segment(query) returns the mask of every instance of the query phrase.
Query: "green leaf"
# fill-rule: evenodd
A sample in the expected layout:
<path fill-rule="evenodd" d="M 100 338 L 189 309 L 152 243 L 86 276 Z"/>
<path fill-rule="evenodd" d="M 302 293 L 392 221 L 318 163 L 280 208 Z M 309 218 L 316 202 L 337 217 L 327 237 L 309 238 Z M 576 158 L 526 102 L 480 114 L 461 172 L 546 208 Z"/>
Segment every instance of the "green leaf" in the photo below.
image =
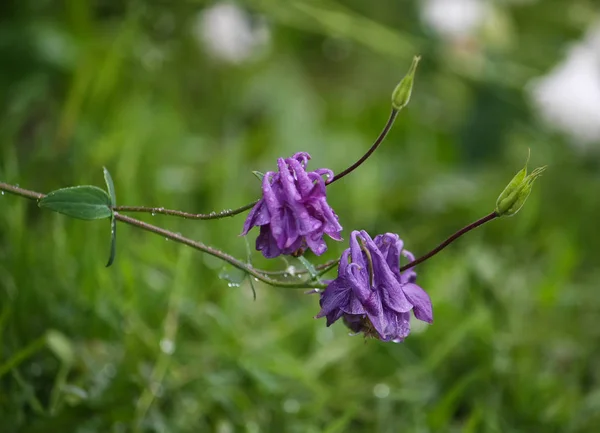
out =
<path fill-rule="evenodd" d="M 92 220 L 112 217 L 112 210 L 110 209 L 111 199 L 109 195 L 103 190 L 94 186 L 85 185 L 60 189 L 51 192 L 38 201 L 39 208 L 44 208 L 75 218 L 86 220 Z"/>
<path fill-rule="evenodd" d="M 109 258 L 106 267 L 111 266 L 114 260 L 116 253 L 116 220 L 112 211 L 111 212 L 111 242 Z M 108 170 L 104 167 L 103 167 L 105 183 L 106 183 L 110 198 L 111 202 L 111 206 L 116 206 L 116 197 L 114 185 L 112 178 Z"/>
<path fill-rule="evenodd" d="M 308 271 L 311 276 L 311 280 L 315 280 L 320 283 L 322 283 L 322 282 L 319 275 L 314 266 L 310 261 L 303 256 L 299 256 L 298 258 L 299 260 L 304 266 Z"/>
<path fill-rule="evenodd" d="M 111 176 L 109 172 L 106 167 L 103 167 L 104 176 L 105 182 L 106 183 L 109 195 L 110 196 L 111 206 L 116 206 L 116 198 L 114 184 Z"/>

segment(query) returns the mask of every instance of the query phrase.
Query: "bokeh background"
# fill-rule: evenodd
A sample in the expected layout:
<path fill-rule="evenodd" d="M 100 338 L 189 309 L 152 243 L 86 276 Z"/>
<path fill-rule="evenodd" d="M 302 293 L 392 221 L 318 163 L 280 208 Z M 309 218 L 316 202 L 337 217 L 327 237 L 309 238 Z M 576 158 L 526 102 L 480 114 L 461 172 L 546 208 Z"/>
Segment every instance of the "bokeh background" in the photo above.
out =
<path fill-rule="evenodd" d="M 435 322 L 430 326 L 415 325 L 406 343 L 392 344 L 350 336 L 341 322 L 329 328 L 317 319 L 318 298 L 296 291 L 257 285 L 256 301 L 246 279 L 239 287 L 224 278 L 232 271 L 210 257 L 130 226 L 119 226 L 116 263 L 105 269 L 109 246 L 109 223 L 77 221 L 39 209 L 32 202 L 7 194 L 0 196 L 0 432 L 26 432 L 595 432 L 600 427 L 600 270 L 598 266 L 600 201 L 600 16 L 593 0 L 392 0 L 207 2 L 203 1 L 7 0 L 0 3 L 0 180 L 43 192 L 80 183 L 103 186 L 102 165 L 112 171 L 119 204 L 157 206 L 200 212 L 238 207 L 257 198 L 261 186 L 251 172 L 273 170 L 276 158 L 307 150 L 312 156 L 311 166 L 342 170 L 364 153 L 387 119 L 391 92 L 416 53 L 422 55 L 411 103 L 401 114 L 385 144 L 361 168 L 329 189 L 329 201 L 339 215 L 347 237 L 352 229 L 399 233 L 414 254 L 423 254 L 457 229 L 492 211 L 496 198 L 532 150 L 530 166 L 550 165 L 523 209 L 516 217 L 496 220 L 465 237 L 419 268 L 419 281 L 433 299 Z M 239 234 L 245 216 L 217 221 L 189 221 L 141 214 L 143 219 L 246 258 L 246 246 Z M 297 261 L 267 261 L 254 253 L 254 264 L 267 269 L 301 268 Z M 316 264 L 339 255 L 347 243 L 330 243 L 326 256 L 310 259 Z"/>

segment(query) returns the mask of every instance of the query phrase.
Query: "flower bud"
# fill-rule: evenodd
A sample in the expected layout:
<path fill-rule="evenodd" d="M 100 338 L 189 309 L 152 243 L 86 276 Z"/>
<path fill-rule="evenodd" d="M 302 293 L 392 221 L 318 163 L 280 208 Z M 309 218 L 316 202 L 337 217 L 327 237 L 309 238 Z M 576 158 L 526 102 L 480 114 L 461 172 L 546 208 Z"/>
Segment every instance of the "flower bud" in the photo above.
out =
<path fill-rule="evenodd" d="M 400 110 L 406 106 L 409 102 L 411 96 L 413 84 L 414 76 L 418 64 L 420 60 L 420 56 L 414 56 L 411 66 L 408 72 L 405 76 L 396 87 L 393 92 L 392 97 L 392 105 L 395 110 Z"/>
<path fill-rule="evenodd" d="M 546 166 L 541 167 L 534 169 L 528 176 L 527 171 L 528 158 L 525 167 L 517 173 L 497 199 L 495 212 L 499 216 L 513 216 L 520 210 L 531 192 L 533 183 L 545 170 Z"/>

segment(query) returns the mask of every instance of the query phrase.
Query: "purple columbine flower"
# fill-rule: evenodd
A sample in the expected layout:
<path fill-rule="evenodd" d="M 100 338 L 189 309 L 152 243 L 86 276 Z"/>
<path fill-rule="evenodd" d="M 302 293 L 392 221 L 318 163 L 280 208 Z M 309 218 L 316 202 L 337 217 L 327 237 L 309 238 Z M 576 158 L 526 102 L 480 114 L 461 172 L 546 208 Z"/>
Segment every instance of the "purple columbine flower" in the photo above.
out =
<path fill-rule="evenodd" d="M 416 318 L 429 323 L 433 321 L 431 300 L 425 291 L 415 283 L 416 273 L 412 268 L 400 274 L 399 261 L 401 254 L 413 262 L 414 256 L 403 248 L 403 243 L 396 234 L 389 233 L 376 236 L 373 241 L 366 231 L 352 231 L 349 247 L 341 256 L 337 278 L 330 283 L 321 295 L 320 303 L 321 309 L 316 318 L 327 317 L 327 327 L 342 317 L 345 324 L 354 332 L 385 341 L 402 342 L 410 333 L 410 311 L 412 310 Z"/>
<path fill-rule="evenodd" d="M 263 198 L 253 207 L 244 224 L 242 235 L 246 235 L 253 226 L 260 226 L 260 233 L 256 241 L 256 248 L 267 258 L 273 258 L 282 255 L 299 255 L 308 247 L 317 255 L 323 254 L 328 249 L 322 235 L 326 234 L 335 240 L 342 240 L 340 233 L 342 229 L 337 216 L 326 201 L 326 187 L 323 175 L 333 179 L 333 171 L 326 169 L 320 169 L 310 172 L 306 172 L 306 165 L 311 156 L 307 153 L 301 152 L 288 159 L 278 158 L 278 172 L 268 172 L 264 175 L 262 184 Z"/>

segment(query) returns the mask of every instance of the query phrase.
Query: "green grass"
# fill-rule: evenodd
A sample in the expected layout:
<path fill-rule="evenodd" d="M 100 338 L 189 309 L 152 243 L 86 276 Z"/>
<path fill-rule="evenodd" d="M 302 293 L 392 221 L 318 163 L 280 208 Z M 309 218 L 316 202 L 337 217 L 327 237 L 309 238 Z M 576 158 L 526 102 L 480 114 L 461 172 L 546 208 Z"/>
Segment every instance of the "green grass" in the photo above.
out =
<path fill-rule="evenodd" d="M 115 264 L 105 269 L 111 241 L 108 221 L 77 221 L 37 208 L 35 203 L 6 194 L 0 197 L 0 431 L 5 432 L 391 432 L 594 432 L 600 422 L 598 254 L 599 178 L 596 158 L 577 153 L 566 139 L 546 131 L 529 110 L 522 93 L 527 79 L 543 72 L 559 59 L 564 42 L 580 35 L 582 13 L 565 20 L 563 8 L 535 4 L 500 10 L 513 25 L 512 43 L 499 48 L 491 38 L 480 40 L 488 68 L 475 73 L 417 24 L 415 2 L 385 2 L 369 8 L 363 3 L 253 1 L 251 11 L 264 14 L 272 23 L 272 51 L 254 63 L 231 67 L 211 59 L 193 39 L 193 18 L 205 2 L 132 2 L 128 7 L 98 6 L 89 1 L 26 2 L 5 6 L 13 24 L 1 23 L 0 44 L 0 180 L 42 192 L 77 184 L 103 185 L 103 165 L 112 172 L 119 204 L 157 206 L 202 212 L 238 207 L 259 197 L 259 183 L 250 171 L 274 169 L 275 158 L 307 150 L 313 157 L 310 166 L 343 170 L 364 152 L 387 119 L 390 93 L 416 53 L 423 54 L 411 102 L 384 145 L 361 169 L 331 187 L 328 195 L 348 236 L 352 229 L 399 233 L 413 253 L 422 254 L 459 228 L 490 212 L 500 191 L 521 167 L 531 147 L 532 166 L 549 165 L 520 214 L 481 227 L 418 268 L 420 282 L 434 301 L 434 325 L 418 326 L 404 344 L 388 344 L 350 336 L 341 323 L 328 328 L 317 319 L 318 297 L 256 284 L 256 302 L 247 281 L 238 288 L 219 278 L 222 264 L 193 250 L 128 226 L 119 224 Z M 143 219 L 245 258 L 246 246 L 240 234 L 244 216 L 218 221 L 189 221 L 146 215 Z M 322 49 L 324 42 L 349 44 L 346 58 L 328 57 Z M 338 256 L 347 244 L 330 242 L 328 253 L 316 263 Z M 284 261 L 267 261 L 254 253 L 256 266 L 283 269 Z M 570 5 L 575 11 L 589 6 L 581 0 Z"/>

